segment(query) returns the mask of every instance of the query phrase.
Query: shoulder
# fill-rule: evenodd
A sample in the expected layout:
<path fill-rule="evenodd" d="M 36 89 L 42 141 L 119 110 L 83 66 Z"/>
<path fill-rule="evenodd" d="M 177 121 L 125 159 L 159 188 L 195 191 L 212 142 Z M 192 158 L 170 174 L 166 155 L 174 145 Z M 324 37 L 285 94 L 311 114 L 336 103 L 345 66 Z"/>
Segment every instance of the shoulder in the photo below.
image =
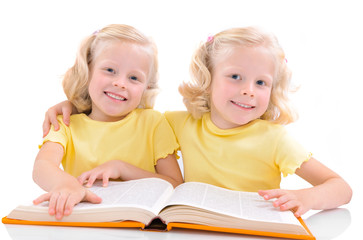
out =
<path fill-rule="evenodd" d="M 73 114 L 75 115 L 71 115 L 70 118 L 70 123 L 74 123 L 78 121 L 79 121 L 80 117 L 79 115 L 83 115 L 81 114 Z M 61 126 L 68 128 L 68 126 L 66 126 L 63 120 L 63 115 L 59 115 L 58 114 L 57 119 Z"/>
<path fill-rule="evenodd" d="M 84 126 L 89 124 L 90 122 L 88 116 L 82 113 L 80 114 L 74 114 L 70 116 L 70 125 L 68 126 L 64 123 L 62 115 L 58 115 L 57 118 L 58 121 L 60 126 L 60 129 L 62 129 L 65 131 L 71 131 L 75 129 L 77 129 L 81 127 L 83 128 Z"/>
<path fill-rule="evenodd" d="M 134 111 L 134 115 L 136 118 L 140 118 L 144 119 L 148 118 L 148 119 L 152 118 L 155 119 L 159 119 L 163 117 L 163 114 L 156 110 L 152 109 L 135 109 Z"/>
<path fill-rule="evenodd" d="M 189 112 L 185 111 L 166 111 L 164 114 L 166 118 L 170 123 L 170 121 L 174 122 L 180 120 L 185 120 L 191 118 L 192 118 L 192 116 Z"/>
<path fill-rule="evenodd" d="M 151 126 L 155 126 L 161 123 L 162 122 L 166 122 L 166 120 L 163 114 L 160 112 L 156 110 L 150 109 L 134 109 L 132 117 L 131 122 L 135 123 L 140 124 Z"/>
<path fill-rule="evenodd" d="M 264 135 L 269 135 L 275 138 L 282 135 L 285 135 L 287 132 L 284 126 L 280 124 L 273 123 L 269 121 L 265 120 L 263 120 L 257 119 L 259 120 L 255 120 L 251 125 L 251 126 L 255 131 L 259 132 Z"/>
<path fill-rule="evenodd" d="M 298 151 L 303 148 L 300 144 L 289 132 L 284 125 L 278 124 L 263 120 L 261 120 L 259 132 L 262 137 L 263 135 L 263 139 L 267 141 L 271 144 L 275 144 L 275 146 L 279 146 L 280 148 L 285 149 L 292 152 L 298 149 Z"/>
<path fill-rule="evenodd" d="M 89 121 L 90 119 L 86 114 L 82 113 L 78 114 L 74 114 L 70 116 L 70 123 L 73 125 L 80 124 L 84 124 L 85 121 Z M 64 124 L 63 121 L 63 117 L 64 116 L 60 115 L 57 117 L 59 122 L 60 120 L 62 124 Z"/>

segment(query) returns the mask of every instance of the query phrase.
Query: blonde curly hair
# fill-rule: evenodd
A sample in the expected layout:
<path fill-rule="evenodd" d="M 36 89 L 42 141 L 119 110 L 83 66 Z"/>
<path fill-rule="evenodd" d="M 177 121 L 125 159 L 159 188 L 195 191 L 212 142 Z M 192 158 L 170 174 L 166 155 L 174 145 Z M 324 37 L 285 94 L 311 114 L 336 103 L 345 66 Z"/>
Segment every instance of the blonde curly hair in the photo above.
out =
<path fill-rule="evenodd" d="M 287 66 L 284 52 L 274 35 L 263 31 L 254 27 L 247 27 L 245 28 L 234 28 L 223 31 L 211 37 L 205 42 L 201 43 L 194 54 L 190 66 L 191 82 L 180 84 L 179 91 L 183 97 L 184 104 L 195 119 L 201 118 L 203 114 L 210 111 L 210 88 L 213 70 L 219 59 L 232 51 L 237 47 L 251 47 L 262 46 L 270 51 L 274 59 L 276 69 L 271 93 L 269 105 L 266 112 L 259 118 L 281 124 L 288 124 L 297 120 L 297 114 L 290 104 L 288 97 L 289 92 L 292 90 L 290 86 L 291 78 L 291 72 Z"/>
<path fill-rule="evenodd" d="M 69 101 L 77 108 L 78 112 L 88 112 L 91 110 L 92 102 L 89 93 L 88 88 L 90 80 L 89 75 L 95 59 L 102 48 L 115 41 L 128 42 L 142 46 L 145 51 L 150 57 L 151 60 L 149 73 L 147 81 L 147 85 L 138 108 L 153 108 L 156 96 L 158 92 L 158 70 L 157 47 L 153 41 L 131 26 L 119 24 L 111 24 L 85 38 L 82 43 L 78 51 L 74 65 L 67 71 L 63 79 L 63 89 Z"/>

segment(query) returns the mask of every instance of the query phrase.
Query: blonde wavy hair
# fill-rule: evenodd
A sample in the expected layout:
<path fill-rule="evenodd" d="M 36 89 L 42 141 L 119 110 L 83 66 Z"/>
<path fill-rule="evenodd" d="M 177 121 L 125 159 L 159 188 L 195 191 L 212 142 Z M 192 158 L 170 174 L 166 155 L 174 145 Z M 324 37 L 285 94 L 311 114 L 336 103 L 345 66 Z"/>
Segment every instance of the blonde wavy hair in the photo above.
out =
<path fill-rule="evenodd" d="M 116 41 L 126 42 L 134 44 L 140 45 L 150 57 L 151 61 L 147 84 L 147 85 L 138 108 L 153 108 L 156 96 L 158 92 L 158 69 L 157 48 L 154 42 L 136 29 L 128 25 L 116 24 L 111 24 L 85 38 L 82 42 L 78 51 L 74 65 L 66 72 L 63 81 L 63 89 L 69 101 L 77 108 L 78 112 L 88 112 L 91 110 L 92 102 L 89 93 L 88 88 L 90 80 L 90 72 L 93 65 L 94 61 L 101 50 L 108 45 Z"/>
<path fill-rule="evenodd" d="M 272 33 L 267 33 L 255 27 L 248 27 L 244 28 L 234 28 L 223 31 L 211 37 L 205 42 L 201 43 L 193 55 L 190 67 L 191 82 L 180 84 L 179 91 L 183 97 L 184 104 L 195 119 L 201 118 L 203 114 L 210 111 L 210 88 L 213 70 L 219 59 L 232 52 L 235 47 L 253 47 L 262 46 L 269 50 L 274 58 L 275 66 L 275 74 L 270 99 L 269 105 L 266 112 L 259 118 L 281 124 L 288 124 L 297 120 L 297 114 L 290 104 L 288 97 L 289 92 L 293 90 L 290 86 L 291 78 L 291 72 L 287 66 L 284 52 L 278 42 L 276 37 Z"/>

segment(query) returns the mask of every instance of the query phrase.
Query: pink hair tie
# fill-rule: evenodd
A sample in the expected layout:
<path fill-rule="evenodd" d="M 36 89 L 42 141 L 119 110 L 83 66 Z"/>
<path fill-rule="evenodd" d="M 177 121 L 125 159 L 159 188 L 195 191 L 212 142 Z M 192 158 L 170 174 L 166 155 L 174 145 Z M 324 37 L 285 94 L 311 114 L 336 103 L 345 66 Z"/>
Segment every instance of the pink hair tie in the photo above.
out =
<path fill-rule="evenodd" d="M 208 42 L 212 42 L 214 40 L 214 36 L 212 35 L 210 36 L 208 36 L 207 41 Z"/>

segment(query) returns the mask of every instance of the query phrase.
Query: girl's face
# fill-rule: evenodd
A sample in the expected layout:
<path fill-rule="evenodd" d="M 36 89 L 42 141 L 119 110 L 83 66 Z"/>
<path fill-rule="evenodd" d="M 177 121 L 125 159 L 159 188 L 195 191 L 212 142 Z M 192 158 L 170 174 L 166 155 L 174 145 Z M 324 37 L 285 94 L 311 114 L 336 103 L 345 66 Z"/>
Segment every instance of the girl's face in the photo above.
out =
<path fill-rule="evenodd" d="M 144 91 L 147 85 L 148 75 L 150 67 L 151 59 L 144 49 L 136 44 L 124 42 L 114 42 L 101 50 L 97 56 L 91 68 L 90 75 L 89 94 L 92 101 L 92 110 L 89 116 L 92 119 L 99 121 L 117 121 L 122 119 L 137 107 L 140 103 Z"/>
<path fill-rule="evenodd" d="M 269 51 L 264 47 L 259 46 L 257 47 L 237 47 L 233 49 L 232 53 L 225 56 L 215 62 L 215 66 L 212 73 L 211 94 L 211 119 L 216 126 L 222 129 L 228 129 L 237 127 L 248 123 L 262 116 L 268 108 L 275 70 L 273 59 Z"/>

